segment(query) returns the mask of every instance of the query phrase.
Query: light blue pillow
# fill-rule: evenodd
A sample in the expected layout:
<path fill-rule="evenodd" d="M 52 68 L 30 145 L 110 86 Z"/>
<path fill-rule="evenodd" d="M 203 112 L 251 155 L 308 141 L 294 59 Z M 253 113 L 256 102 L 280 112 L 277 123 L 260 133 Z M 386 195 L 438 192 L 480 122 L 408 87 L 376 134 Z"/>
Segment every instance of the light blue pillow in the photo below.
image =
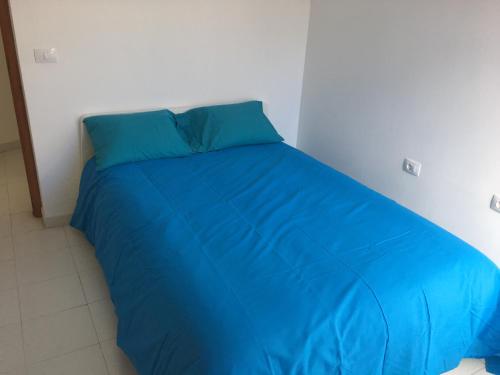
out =
<path fill-rule="evenodd" d="M 250 102 L 228 105 L 222 105 L 196 108 L 181 114 L 176 114 L 177 125 L 179 130 L 195 152 L 204 152 L 218 150 L 235 146 L 281 142 L 284 139 L 278 134 L 269 120 L 264 114 L 263 109 L 262 102 L 258 101 L 250 101 Z"/>
<path fill-rule="evenodd" d="M 92 116 L 84 119 L 84 123 L 93 145 L 95 153 L 97 170 L 101 170 L 119 164 L 154 159 L 185 156 L 192 153 L 189 146 L 177 131 L 175 117 L 173 113 L 168 110 L 155 111 L 126 114 Z"/>

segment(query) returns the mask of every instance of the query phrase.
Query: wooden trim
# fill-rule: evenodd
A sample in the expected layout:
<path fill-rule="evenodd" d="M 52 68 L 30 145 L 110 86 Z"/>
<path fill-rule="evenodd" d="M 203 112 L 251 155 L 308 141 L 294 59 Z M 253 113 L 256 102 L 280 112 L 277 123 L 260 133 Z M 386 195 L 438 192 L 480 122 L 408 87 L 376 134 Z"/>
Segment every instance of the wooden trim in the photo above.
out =
<path fill-rule="evenodd" d="M 31 198 L 33 215 L 36 217 L 42 217 L 42 205 L 38 179 L 29 125 L 24 93 L 22 83 L 19 63 L 17 54 L 9 1 L 10 0 L 0 0 L 0 25 L 9 76 L 19 133 L 20 140 L 28 183 Z"/>

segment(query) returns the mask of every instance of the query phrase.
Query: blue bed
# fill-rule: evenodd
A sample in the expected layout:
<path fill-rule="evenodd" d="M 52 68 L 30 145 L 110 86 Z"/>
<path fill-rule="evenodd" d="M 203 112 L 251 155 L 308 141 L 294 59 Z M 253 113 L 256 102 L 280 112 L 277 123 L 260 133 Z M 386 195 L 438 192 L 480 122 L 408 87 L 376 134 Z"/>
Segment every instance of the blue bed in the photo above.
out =
<path fill-rule="evenodd" d="M 490 357 L 488 366 L 494 366 L 500 355 L 500 270 L 483 255 L 452 235 L 388 199 L 287 145 L 277 144 L 240 147 L 182 158 L 147 161 L 116 166 L 97 173 L 94 159 L 88 162 L 83 173 L 79 198 L 71 225 L 83 231 L 96 248 L 96 254 L 105 273 L 119 320 L 117 341 L 141 374 L 236 374 L 438 374 L 456 367 L 462 357 Z"/>

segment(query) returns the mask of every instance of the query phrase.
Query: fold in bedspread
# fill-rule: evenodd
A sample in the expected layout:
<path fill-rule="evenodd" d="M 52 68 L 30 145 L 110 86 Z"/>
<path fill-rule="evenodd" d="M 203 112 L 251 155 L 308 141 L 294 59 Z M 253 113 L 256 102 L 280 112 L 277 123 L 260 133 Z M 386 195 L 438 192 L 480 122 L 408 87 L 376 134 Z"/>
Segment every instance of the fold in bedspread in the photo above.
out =
<path fill-rule="evenodd" d="M 284 144 L 274 144 L 236 148 L 182 158 L 157 160 L 124 165 L 97 172 L 93 160 L 89 161 L 83 173 L 79 198 L 72 224 L 83 231 L 96 247 L 96 254 L 104 270 L 119 320 L 118 342 L 142 375 L 157 374 L 439 374 L 456 366 L 462 357 L 490 357 L 488 365 L 492 370 L 500 354 L 500 273 L 498 268 L 478 251 L 443 230 L 347 177 Z"/>

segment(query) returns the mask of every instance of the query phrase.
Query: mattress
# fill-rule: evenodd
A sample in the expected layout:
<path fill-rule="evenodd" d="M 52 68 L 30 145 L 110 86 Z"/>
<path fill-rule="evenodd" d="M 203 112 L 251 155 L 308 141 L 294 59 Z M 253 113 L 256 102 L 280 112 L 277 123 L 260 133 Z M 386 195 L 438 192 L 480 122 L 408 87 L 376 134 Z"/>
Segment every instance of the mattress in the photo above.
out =
<path fill-rule="evenodd" d="M 493 367 L 500 357 L 500 270 L 487 257 L 459 239 L 394 202 L 290 146 L 278 144 L 239 147 L 181 158 L 144 161 L 117 166 L 98 172 L 92 158 L 83 171 L 78 202 L 72 221 L 73 226 L 83 231 L 96 249 L 96 255 L 104 271 L 119 321 L 117 341 L 141 375 L 163 374 L 438 374 L 456 367 L 463 357 L 489 358 L 489 365 Z"/>

